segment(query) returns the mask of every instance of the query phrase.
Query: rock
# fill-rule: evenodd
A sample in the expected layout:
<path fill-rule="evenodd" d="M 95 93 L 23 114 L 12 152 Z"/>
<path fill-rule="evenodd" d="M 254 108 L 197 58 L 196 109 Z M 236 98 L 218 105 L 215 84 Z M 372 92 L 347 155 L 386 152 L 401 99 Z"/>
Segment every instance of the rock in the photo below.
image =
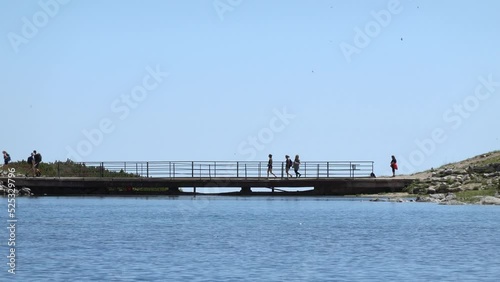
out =
<path fill-rule="evenodd" d="M 418 196 L 415 200 L 415 202 L 426 202 L 439 203 L 440 201 L 440 200 L 427 196 Z"/>
<path fill-rule="evenodd" d="M 455 200 L 451 200 L 449 201 L 443 201 L 438 204 L 442 205 L 465 205 L 465 203 Z"/>
<path fill-rule="evenodd" d="M 408 201 L 401 198 L 391 198 L 390 197 L 389 202 L 396 202 L 401 203 L 406 202 Z"/>
<path fill-rule="evenodd" d="M 13 191 L 16 196 L 18 195 L 21 196 L 32 196 L 31 189 L 26 187 L 22 187 L 24 188 L 18 189 L 14 188 Z M 1 186 L 0 184 L 0 194 L 7 195 L 10 189 L 6 186 L 2 184 Z M 11 190 L 10 192 L 12 192 Z"/>
<path fill-rule="evenodd" d="M 427 191 L 428 194 L 435 194 L 436 192 L 436 190 L 434 186 L 432 186 L 428 188 Z"/>
<path fill-rule="evenodd" d="M 480 200 L 480 204 L 483 205 L 500 205 L 500 198 L 498 198 L 491 196 L 485 196 Z"/>
<path fill-rule="evenodd" d="M 488 165 L 482 166 L 475 166 L 471 168 L 472 171 L 476 173 L 490 173 L 500 171 L 500 163 L 493 163 Z"/>
<path fill-rule="evenodd" d="M 448 176 L 448 175 L 452 175 L 454 171 L 452 170 L 454 169 L 446 169 L 445 171 L 444 169 L 443 175 Z"/>
<path fill-rule="evenodd" d="M 459 186 L 455 187 L 451 187 L 447 189 L 447 192 L 452 193 L 460 192 L 464 190 L 464 189 Z"/>
<path fill-rule="evenodd" d="M 430 200 L 431 198 L 427 196 L 417 196 L 415 200 L 417 202 L 429 202 L 432 200 Z"/>
<path fill-rule="evenodd" d="M 445 199 L 445 195 L 441 193 L 437 194 L 435 194 L 429 195 L 430 198 L 438 200 L 442 200 Z"/>
<path fill-rule="evenodd" d="M 31 196 L 32 195 L 31 190 L 31 189 L 27 187 L 25 187 L 21 188 L 21 192 L 20 190 L 21 195 Z"/>
<path fill-rule="evenodd" d="M 444 201 L 449 201 L 456 200 L 456 195 L 452 193 L 449 193 L 449 195 L 448 193 L 444 199 Z"/>
<path fill-rule="evenodd" d="M 500 176 L 500 172 L 493 172 L 491 173 L 484 173 L 483 176 L 487 178 L 491 178 Z"/>
<path fill-rule="evenodd" d="M 449 188 L 447 184 L 443 183 L 440 183 L 437 189 L 438 194 L 439 193 L 446 193 L 450 190 L 448 190 Z"/>
<path fill-rule="evenodd" d="M 2 185 L 1 186 L 0 191 L 5 195 L 9 194 L 9 191 L 11 188 L 6 187 L 8 186 Z M 17 195 L 19 194 L 19 190 L 15 188 L 13 190 L 14 194 Z M 10 193 L 11 192 L 12 192 L 11 190 Z"/>

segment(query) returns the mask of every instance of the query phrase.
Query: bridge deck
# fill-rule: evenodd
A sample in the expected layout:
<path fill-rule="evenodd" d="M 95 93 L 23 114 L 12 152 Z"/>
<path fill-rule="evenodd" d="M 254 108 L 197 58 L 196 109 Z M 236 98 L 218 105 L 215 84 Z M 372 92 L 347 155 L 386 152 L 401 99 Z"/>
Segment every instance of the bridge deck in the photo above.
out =
<path fill-rule="evenodd" d="M 195 178 L 187 177 L 183 178 L 139 177 L 128 177 L 120 178 L 98 177 L 17 177 L 15 181 L 16 188 L 29 187 L 35 195 L 104 194 L 132 191 L 140 192 L 144 188 L 170 188 L 163 190 L 156 190 L 160 195 L 162 191 L 178 192 L 180 188 L 213 188 L 230 187 L 241 188 L 243 192 L 251 192 L 251 188 L 302 188 L 313 187 L 316 195 L 343 195 L 368 194 L 386 192 L 400 192 L 414 180 L 409 178 L 287 178 L 238 178 L 234 177 L 230 178 L 219 177 L 205 178 Z M 6 183 L 6 177 L 0 179 Z"/>

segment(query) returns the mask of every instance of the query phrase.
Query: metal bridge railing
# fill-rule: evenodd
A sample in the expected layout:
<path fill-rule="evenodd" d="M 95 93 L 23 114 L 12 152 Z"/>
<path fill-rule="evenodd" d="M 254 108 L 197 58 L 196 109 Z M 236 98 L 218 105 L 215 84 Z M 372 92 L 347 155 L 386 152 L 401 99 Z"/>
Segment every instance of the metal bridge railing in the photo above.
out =
<path fill-rule="evenodd" d="M 152 177 L 177 178 L 267 178 L 267 162 L 251 161 L 140 161 L 116 162 L 87 162 L 71 163 L 72 166 L 71 171 L 72 176 L 89 177 Z M 342 178 L 369 177 L 374 168 L 374 161 L 313 161 L 311 162 L 302 162 L 299 169 L 302 178 Z M 273 173 L 279 178 L 286 178 L 285 162 L 273 162 Z M 60 162 L 57 167 L 57 176 L 65 176 L 70 168 L 64 167 L 71 164 Z M 293 166 L 288 172 L 295 177 Z M 271 174 L 269 178 L 274 178 Z"/>

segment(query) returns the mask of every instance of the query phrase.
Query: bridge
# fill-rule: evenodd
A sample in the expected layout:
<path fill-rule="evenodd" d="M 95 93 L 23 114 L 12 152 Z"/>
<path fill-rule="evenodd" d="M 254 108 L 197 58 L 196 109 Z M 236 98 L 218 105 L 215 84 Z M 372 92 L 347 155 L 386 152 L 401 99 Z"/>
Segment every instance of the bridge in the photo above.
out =
<path fill-rule="evenodd" d="M 19 176 L 15 177 L 16 187 L 29 187 L 35 195 L 79 195 L 98 194 L 102 195 L 125 194 L 176 194 L 189 193 L 196 194 L 199 188 L 207 189 L 216 193 L 222 188 L 235 188 L 235 194 L 252 194 L 252 188 L 266 188 L 269 193 L 284 194 L 302 189 L 301 194 L 322 195 L 345 195 L 368 194 L 387 192 L 400 192 L 414 180 L 406 178 L 377 178 L 371 177 L 374 167 L 374 161 L 322 161 L 302 162 L 299 169 L 300 177 L 296 177 L 293 168 L 289 169 L 292 176 L 287 177 L 284 162 L 274 162 L 273 173 L 277 176 L 267 175 L 267 162 L 249 161 L 144 161 L 140 162 L 55 162 L 53 171 L 42 172 L 43 177 L 31 177 Z M 3 176 L 0 181 L 7 182 L 7 177 Z M 310 187 L 310 191 L 302 191 Z"/>

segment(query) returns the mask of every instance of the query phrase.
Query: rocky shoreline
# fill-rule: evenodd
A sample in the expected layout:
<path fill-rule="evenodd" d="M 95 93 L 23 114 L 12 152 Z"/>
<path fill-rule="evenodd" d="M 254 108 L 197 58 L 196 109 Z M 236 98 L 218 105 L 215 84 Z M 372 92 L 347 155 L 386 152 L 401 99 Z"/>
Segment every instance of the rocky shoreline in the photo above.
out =
<path fill-rule="evenodd" d="M 32 193 L 30 188 L 26 187 L 21 187 L 23 188 L 14 188 L 14 194 L 17 196 L 34 196 L 34 194 Z M 9 192 L 10 188 L 2 184 L 0 184 L 0 195 L 5 195 L 3 196 L 10 194 Z"/>
<path fill-rule="evenodd" d="M 432 169 L 429 171 L 413 175 L 416 179 L 407 189 L 408 193 L 417 195 L 416 202 L 431 202 L 449 205 L 471 204 L 490 205 L 500 205 L 500 152 L 497 151 L 479 156 L 457 163 L 446 165 L 436 170 Z"/>
<path fill-rule="evenodd" d="M 12 190 L 14 190 L 14 194 L 17 196 L 34 196 L 34 195 L 31 191 L 31 189 L 27 187 L 23 187 L 19 188 L 20 187 L 16 187 Z M 0 182 L 0 195 L 4 195 L 5 196 L 9 194 L 10 187 L 6 186 L 7 182 L 1 181 Z M 7 171 L 0 171 L 0 174 L 4 176 L 7 175 Z M 20 174 L 18 174 L 14 177 L 24 177 L 24 175 Z"/>
<path fill-rule="evenodd" d="M 436 203 L 444 205 L 459 205 L 472 204 L 457 200 L 457 196 L 453 193 L 449 193 L 447 194 L 432 194 L 428 196 L 418 196 L 415 202 L 429 202 Z M 475 196 L 474 198 L 475 200 L 471 203 L 482 205 L 500 205 L 500 197 L 496 196 Z"/>
<path fill-rule="evenodd" d="M 446 193 L 452 192 L 451 193 L 469 190 L 492 189 L 498 189 L 500 186 L 500 164 L 492 164 L 485 166 L 471 166 L 466 169 L 454 169 L 448 168 L 432 172 L 430 177 L 428 177 L 421 179 L 416 179 L 410 188 L 415 192 L 423 194 Z"/>
<path fill-rule="evenodd" d="M 500 205 L 500 197 L 498 193 L 493 196 L 473 196 L 471 201 L 458 201 L 456 193 L 440 193 L 425 195 L 421 195 L 413 196 L 407 193 L 404 195 L 395 196 L 380 195 L 376 195 L 376 197 L 373 195 L 364 195 L 364 197 L 372 198 L 368 201 L 373 202 L 392 202 L 396 203 L 417 202 L 422 202 L 435 203 L 443 205 L 465 205 L 469 204 L 490 205 Z"/>

